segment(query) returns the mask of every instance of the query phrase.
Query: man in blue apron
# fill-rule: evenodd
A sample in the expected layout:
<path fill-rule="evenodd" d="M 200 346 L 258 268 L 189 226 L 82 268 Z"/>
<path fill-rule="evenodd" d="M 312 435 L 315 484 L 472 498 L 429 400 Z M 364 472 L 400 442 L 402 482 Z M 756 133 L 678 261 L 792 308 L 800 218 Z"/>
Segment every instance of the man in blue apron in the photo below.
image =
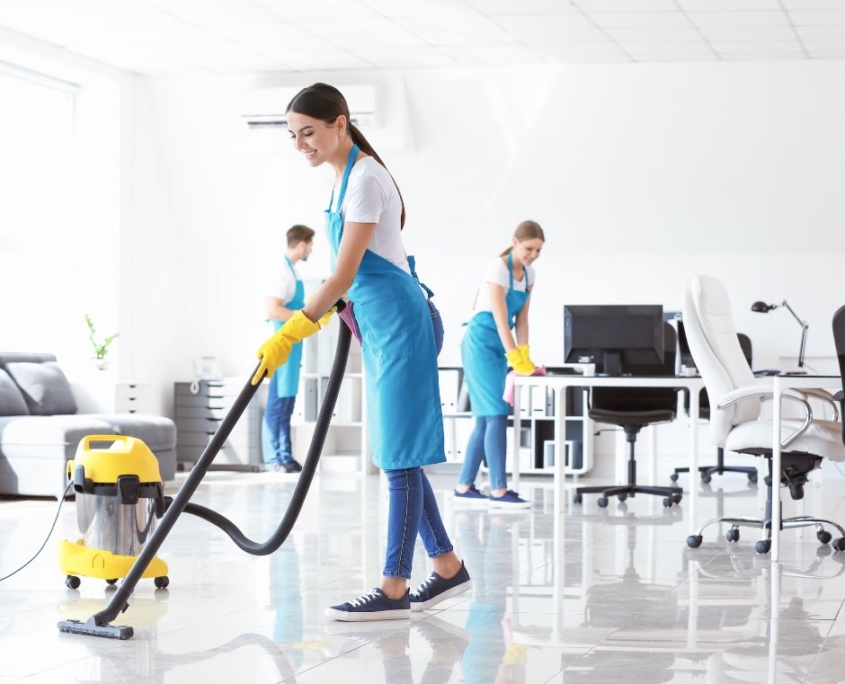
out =
<path fill-rule="evenodd" d="M 301 471 L 302 467 L 293 457 L 291 438 L 291 419 L 298 391 L 302 351 L 301 342 L 293 346 L 288 362 L 277 370 L 271 378 L 262 427 L 262 447 L 265 469 L 293 473 Z M 305 306 L 304 286 L 294 266 L 299 261 L 306 261 L 313 248 L 314 230 L 302 225 L 295 225 L 287 231 L 287 249 L 275 283 L 266 299 L 267 317 L 276 331 L 299 310 Z"/>

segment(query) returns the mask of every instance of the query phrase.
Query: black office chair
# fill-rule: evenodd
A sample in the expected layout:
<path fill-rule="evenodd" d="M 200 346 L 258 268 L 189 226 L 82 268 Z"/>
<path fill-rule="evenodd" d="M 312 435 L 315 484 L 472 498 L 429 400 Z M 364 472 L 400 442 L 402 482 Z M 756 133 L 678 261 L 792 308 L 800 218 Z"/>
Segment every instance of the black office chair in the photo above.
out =
<path fill-rule="evenodd" d="M 758 478 L 756 467 L 724 465 L 724 448 L 717 448 L 717 463 L 713 466 L 698 466 L 701 483 L 710 484 L 713 474 L 722 475 L 726 472 L 745 473 L 750 483 L 756 483 Z M 699 417 L 708 420 L 710 419 L 710 404 L 706 389 L 701 389 L 699 397 Z M 737 333 L 742 351 L 749 365 L 752 366 L 752 346 L 750 338 L 745 334 Z M 674 482 L 678 482 L 679 474 L 690 472 L 690 467 L 676 468 L 670 478 Z M 689 393 L 684 391 L 684 405 L 687 415 L 689 415 L 690 407 Z"/>
<path fill-rule="evenodd" d="M 676 388 L 594 388 L 588 415 L 594 421 L 618 425 L 623 428 L 629 445 L 628 480 L 627 485 L 614 485 L 579 487 L 575 489 L 574 503 L 580 504 L 584 493 L 602 493 L 597 503 L 602 508 L 608 506 L 608 498 L 615 495 L 621 502 L 639 493 L 662 496 L 664 506 L 669 507 L 682 500 L 682 488 L 675 486 L 664 487 L 637 485 L 636 478 L 635 442 L 641 429 L 649 425 L 673 421 L 676 416 L 678 400 Z M 672 325 L 664 323 L 664 360 L 662 364 L 633 364 L 623 359 L 622 372 L 637 376 L 675 376 L 676 334 Z"/>

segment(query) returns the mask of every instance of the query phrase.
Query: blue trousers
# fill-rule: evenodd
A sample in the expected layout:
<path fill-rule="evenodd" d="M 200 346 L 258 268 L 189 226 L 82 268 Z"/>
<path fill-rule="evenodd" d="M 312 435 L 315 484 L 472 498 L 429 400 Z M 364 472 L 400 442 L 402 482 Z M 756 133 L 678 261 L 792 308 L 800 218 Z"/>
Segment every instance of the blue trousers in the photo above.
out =
<path fill-rule="evenodd" d="M 490 476 L 490 487 L 494 490 L 506 487 L 506 436 L 507 416 L 477 416 L 473 432 L 468 442 L 458 484 L 469 485 L 474 483 L 481 463 L 485 456 Z"/>
<path fill-rule="evenodd" d="M 429 557 L 436 557 L 451 552 L 453 548 L 441 518 L 434 493 L 426 476 L 420 466 L 414 468 L 384 471 L 388 481 L 389 499 L 387 546 L 386 560 L 383 573 L 385 577 L 410 579 L 415 542 L 418 534 Z"/>
<path fill-rule="evenodd" d="M 270 380 L 266 406 L 263 421 L 263 426 L 269 438 L 270 451 L 263 451 L 262 457 L 265 465 L 273 465 L 277 463 L 286 463 L 293 460 L 291 438 L 291 418 L 297 396 L 287 397 L 277 397 L 277 379 L 275 373 Z"/>

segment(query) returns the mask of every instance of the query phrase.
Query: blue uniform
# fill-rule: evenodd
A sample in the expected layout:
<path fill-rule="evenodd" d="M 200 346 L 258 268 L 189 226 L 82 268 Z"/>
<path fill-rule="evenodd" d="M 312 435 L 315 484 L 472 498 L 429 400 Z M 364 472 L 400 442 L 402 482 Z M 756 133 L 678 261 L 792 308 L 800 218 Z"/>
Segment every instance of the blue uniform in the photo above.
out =
<path fill-rule="evenodd" d="M 287 362 L 277 369 L 270 381 L 266 406 L 262 426 L 262 456 L 265 466 L 271 466 L 292 462 L 291 419 L 298 391 L 302 351 L 301 341 L 293 345 Z M 290 259 L 285 256 L 287 266 L 294 276 L 296 284 L 294 295 L 291 300 L 285 303 L 285 307 L 294 311 L 302 309 L 305 304 L 304 284 L 298 277 Z M 274 330 L 278 330 L 284 325 L 282 321 L 272 320 Z"/>
<path fill-rule="evenodd" d="M 295 397 L 298 392 L 300 371 L 302 355 L 302 345 L 300 341 L 292 346 L 290 354 L 286 363 L 276 370 L 276 392 L 278 397 Z M 299 279 L 289 257 L 285 256 L 285 260 L 295 279 L 295 293 L 292 299 L 285 304 L 286 308 L 293 311 L 301 310 L 305 305 L 305 294 L 303 281 Z M 278 320 L 272 320 L 274 331 L 278 331 L 284 323 Z"/>
<path fill-rule="evenodd" d="M 349 292 L 361 336 L 366 392 L 368 427 L 373 463 L 383 470 L 404 469 L 445 462 L 444 439 L 437 366 L 437 357 L 430 310 L 415 278 L 387 260 L 367 249 Z M 340 212 L 351 170 L 359 151 L 358 146 L 353 146 L 342 178 L 335 210 L 333 193 L 326 215 L 326 230 L 335 261 L 343 233 L 344 219 Z"/>
<path fill-rule="evenodd" d="M 510 414 L 510 407 L 503 399 L 507 369 L 505 350 L 498 333 L 492 312 L 483 311 L 475 314 L 470 320 L 462 342 L 462 358 L 472 414 L 477 417 L 506 416 Z M 509 327 L 514 328 L 516 317 L 522 310 L 529 296 L 528 268 L 525 269 L 526 291 L 514 290 L 513 255 L 508 253 L 509 288 L 506 293 L 507 314 Z"/>

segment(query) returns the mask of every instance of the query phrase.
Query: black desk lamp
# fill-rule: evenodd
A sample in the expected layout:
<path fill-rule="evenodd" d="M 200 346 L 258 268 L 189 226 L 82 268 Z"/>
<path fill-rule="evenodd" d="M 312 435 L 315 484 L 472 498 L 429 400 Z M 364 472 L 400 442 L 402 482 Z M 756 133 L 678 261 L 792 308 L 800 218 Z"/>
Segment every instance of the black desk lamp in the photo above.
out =
<path fill-rule="evenodd" d="M 808 323 L 800 318 L 790 306 L 785 299 L 780 305 L 774 304 L 767 304 L 762 301 L 757 301 L 752 304 L 751 309 L 753 312 L 766 313 L 781 306 L 785 307 L 800 325 L 802 329 L 800 348 L 798 360 L 798 367 L 803 369 L 804 363 L 807 335 Z"/>

